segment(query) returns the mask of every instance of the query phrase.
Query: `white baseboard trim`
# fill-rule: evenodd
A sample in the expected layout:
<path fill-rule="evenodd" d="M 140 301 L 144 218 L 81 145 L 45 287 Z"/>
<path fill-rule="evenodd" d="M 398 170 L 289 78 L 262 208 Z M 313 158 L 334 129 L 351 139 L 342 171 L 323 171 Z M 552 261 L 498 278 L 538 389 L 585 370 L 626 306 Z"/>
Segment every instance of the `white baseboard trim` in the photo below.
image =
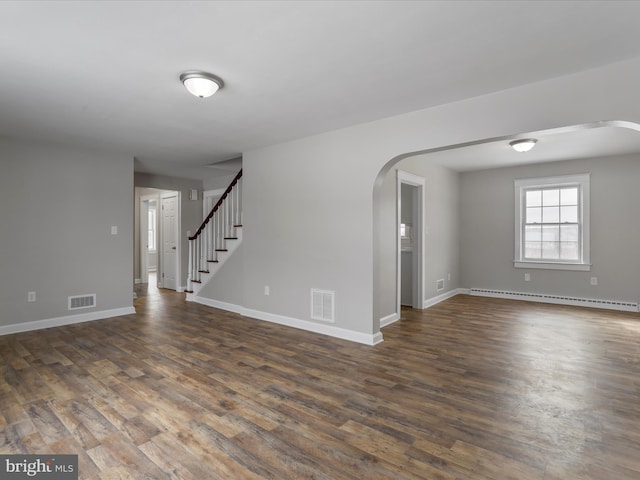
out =
<path fill-rule="evenodd" d="M 40 320 L 2 326 L 0 326 L 0 336 L 37 330 L 80 323 L 126 315 L 135 314 L 136 312 L 133 306 L 114 309 L 99 311 Z"/>
<path fill-rule="evenodd" d="M 187 294 L 192 297 L 187 299 L 188 301 L 192 301 L 200 304 L 227 311 L 241 315 L 245 315 L 245 308 L 238 305 L 220 301 L 203 297 L 198 296 L 193 294 Z"/>
<path fill-rule="evenodd" d="M 135 284 L 141 284 L 143 283 L 141 278 L 136 278 L 134 281 Z"/>
<path fill-rule="evenodd" d="M 398 313 L 394 313 L 380 319 L 380 328 L 382 328 L 394 323 L 400 319 L 400 315 Z"/>
<path fill-rule="evenodd" d="M 455 289 L 450 291 L 429 299 L 425 300 L 422 308 L 425 309 L 435 305 L 439 303 L 455 296 L 462 293 L 468 293 L 468 290 L 464 289 Z M 394 313 L 380 319 L 380 328 L 382 328 L 392 324 L 401 319 L 400 313 Z"/>
<path fill-rule="evenodd" d="M 464 289 L 455 289 L 450 291 L 431 298 L 424 301 L 423 308 L 428 308 L 448 299 L 460 294 L 468 292 L 468 290 Z"/>
<path fill-rule="evenodd" d="M 186 290 L 186 286 L 178 286 L 176 290 L 176 292 L 180 293 L 184 293 Z"/>
<path fill-rule="evenodd" d="M 472 288 L 465 291 L 470 295 L 497 298 L 519 300 L 544 303 L 605 309 L 622 311 L 639 312 L 639 306 L 637 302 L 614 301 L 610 300 L 584 298 L 549 294 L 545 294 L 518 292 L 500 290 Z"/>
<path fill-rule="evenodd" d="M 368 334 L 353 331 L 330 325 L 326 325 L 313 322 L 260 311 L 246 308 L 238 305 L 233 304 L 197 296 L 189 293 L 186 300 L 191 301 L 215 308 L 236 313 L 240 315 L 260 320 L 300 329 L 307 331 L 326 335 L 363 344 L 372 346 L 382 342 L 383 338 L 382 333 Z"/>

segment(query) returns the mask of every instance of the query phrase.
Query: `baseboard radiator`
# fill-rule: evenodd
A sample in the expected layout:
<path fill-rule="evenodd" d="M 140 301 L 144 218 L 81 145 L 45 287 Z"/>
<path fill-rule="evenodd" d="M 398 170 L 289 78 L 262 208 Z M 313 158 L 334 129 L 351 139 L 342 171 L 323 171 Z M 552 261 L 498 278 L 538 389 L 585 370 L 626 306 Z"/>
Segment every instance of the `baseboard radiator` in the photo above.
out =
<path fill-rule="evenodd" d="M 468 294 L 479 296 L 498 298 L 521 300 L 546 303 L 607 309 L 623 311 L 636 312 L 640 311 L 638 303 L 630 302 L 602 300 L 598 299 L 588 299 L 575 297 L 556 295 L 530 293 L 514 292 L 498 290 L 471 288 Z"/>

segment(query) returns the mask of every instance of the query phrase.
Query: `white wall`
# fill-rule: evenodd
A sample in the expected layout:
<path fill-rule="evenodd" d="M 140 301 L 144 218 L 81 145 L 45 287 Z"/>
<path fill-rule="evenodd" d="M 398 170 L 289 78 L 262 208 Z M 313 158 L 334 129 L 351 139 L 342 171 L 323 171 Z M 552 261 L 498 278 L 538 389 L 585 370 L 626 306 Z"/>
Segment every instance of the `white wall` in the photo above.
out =
<path fill-rule="evenodd" d="M 461 261 L 463 283 L 465 288 L 485 288 L 530 293 L 538 293 L 632 302 L 640 301 L 640 255 L 637 250 L 640 240 L 640 225 L 635 217 L 640 201 L 640 155 L 566 161 L 473 172 L 466 172 L 461 175 L 462 195 L 462 209 Z M 514 180 L 518 179 L 583 173 L 590 173 L 591 237 L 591 271 L 563 271 L 514 268 Z M 598 286 L 592 286 L 589 279 L 594 276 L 598 278 Z M 524 273 L 530 273 L 530 281 L 524 281 Z"/>
<path fill-rule="evenodd" d="M 384 181 L 389 169 L 410 152 L 425 153 L 432 149 L 478 140 L 608 119 L 640 122 L 640 97 L 636 92 L 640 79 L 640 59 L 601 68 L 377 121 L 243 153 L 244 188 L 243 302 L 250 309 L 309 321 L 309 288 L 336 290 L 336 327 L 372 336 L 379 332 L 379 321 L 386 313 L 387 302 L 377 300 L 386 295 L 387 259 L 394 254 L 381 240 L 386 226 L 380 213 L 388 208 L 384 193 Z M 264 296 L 264 285 L 271 285 L 271 296 Z"/>
<path fill-rule="evenodd" d="M 133 158 L 88 150 L 0 138 L 0 202 L 2 206 L 0 246 L 0 326 L 60 318 L 79 313 L 86 314 L 102 311 L 132 308 L 133 286 L 131 271 L 133 260 L 131 244 L 133 236 Z M 96 307 L 77 311 L 68 311 L 68 296 L 80 295 L 96 293 Z M 36 302 L 27 303 L 28 291 L 36 291 Z M 111 226 L 117 226 L 118 235 L 111 235 Z"/>

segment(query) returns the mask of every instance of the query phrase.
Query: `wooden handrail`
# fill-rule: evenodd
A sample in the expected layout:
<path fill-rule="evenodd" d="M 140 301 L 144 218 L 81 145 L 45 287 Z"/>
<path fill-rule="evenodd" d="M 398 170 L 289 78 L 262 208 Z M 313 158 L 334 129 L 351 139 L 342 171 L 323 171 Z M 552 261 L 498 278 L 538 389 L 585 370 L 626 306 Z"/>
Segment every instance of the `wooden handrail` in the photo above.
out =
<path fill-rule="evenodd" d="M 197 239 L 204 229 L 215 213 L 221 206 L 226 198 L 231 192 L 242 176 L 242 168 L 240 170 L 234 179 L 217 202 L 208 215 L 204 220 L 196 232 L 193 236 L 189 237 L 189 240 L 193 240 Z"/>

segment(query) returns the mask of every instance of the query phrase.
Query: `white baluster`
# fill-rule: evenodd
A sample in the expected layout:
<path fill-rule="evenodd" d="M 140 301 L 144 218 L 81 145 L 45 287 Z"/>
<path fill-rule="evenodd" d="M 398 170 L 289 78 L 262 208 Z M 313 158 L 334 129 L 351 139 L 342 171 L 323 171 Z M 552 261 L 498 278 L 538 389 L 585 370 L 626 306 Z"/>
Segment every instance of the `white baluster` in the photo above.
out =
<path fill-rule="evenodd" d="M 193 266 L 192 264 L 193 258 L 193 254 L 192 249 L 193 251 L 192 243 L 193 245 L 193 240 L 189 240 L 189 262 L 188 269 L 187 284 L 187 288 L 189 291 L 193 291 L 192 276 L 192 270 Z"/>
<path fill-rule="evenodd" d="M 237 222 L 238 226 L 243 224 L 242 213 L 242 199 L 243 181 L 242 176 L 239 180 L 238 185 L 238 217 Z"/>

